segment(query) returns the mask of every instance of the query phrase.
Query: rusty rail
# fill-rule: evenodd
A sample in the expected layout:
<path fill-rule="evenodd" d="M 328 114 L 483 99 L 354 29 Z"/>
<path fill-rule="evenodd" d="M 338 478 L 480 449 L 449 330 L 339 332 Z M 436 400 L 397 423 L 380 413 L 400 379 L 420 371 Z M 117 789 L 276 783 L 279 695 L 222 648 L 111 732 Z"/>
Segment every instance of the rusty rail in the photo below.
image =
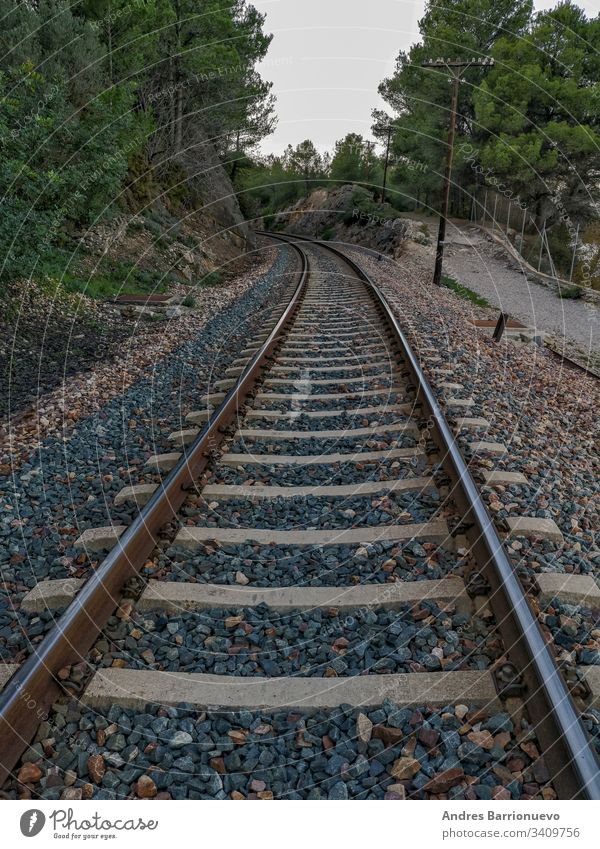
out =
<path fill-rule="evenodd" d="M 382 292 L 361 267 L 341 250 L 307 237 L 283 237 L 276 235 L 292 245 L 296 239 L 316 244 L 330 251 L 346 262 L 355 274 L 370 288 L 383 312 L 397 345 L 410 372 L 420 400 L 434 425 L 433 432 L 446 471 L 453 483 L 453 497 L 462 512 L 464 529 L 478 564 L 489 581 L 494 610 L 509 655 L 522 675 L 525 686 L 525 700 L 555 786 L 562 799 L 600 799 L 600 767 L 596 753 L 589 739 L 576 706 L 555 662 L 519 579 L 508 558 L 490 515 L 428 381 L 406 337 Z"/>

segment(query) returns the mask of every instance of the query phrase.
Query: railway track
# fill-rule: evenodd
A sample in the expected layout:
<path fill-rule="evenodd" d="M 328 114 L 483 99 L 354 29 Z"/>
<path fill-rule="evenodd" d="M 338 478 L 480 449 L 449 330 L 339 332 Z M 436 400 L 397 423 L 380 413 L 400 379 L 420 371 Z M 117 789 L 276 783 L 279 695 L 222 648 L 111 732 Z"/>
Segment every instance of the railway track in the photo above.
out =
<path fill-rule="evenodd" d="M 0 703 L 1 777 L 14 792 L 20 763 L 53 763 L 57 735 L 85 736 L 85 752 L 61 754 L 61 769 L 76 775 L 62 798 L 88 798 L 95 785 L 114 795 L 192 797 L 320 798 L 321 786 L 329 798 L 454 796 L 458 798 L 600 798 L 598 763 L 580 716 L 592 697 L 579 678 L 566 685 L 518 579 L 438 401 L 385 298 L 355 261 L 329 246 L 277 236 L 299 255 L 298 283 L 224 378 L 209 389 L 204 407 L 187 416 L 189 426 L 172 434 L 174 451 L 148 460 L 148 483 L 122 490 L 114 506 L 130 509 L 131 523 L 84 531 L 77 544 L 91 558 L 109 550 L 88 581 L 42 581 L 22 603 L 32 611 L 67 608 L 31 657 L 18 669 L 6 668 Z M 475 436 L 485 424 L 440 369 L 437 389 L 445 394 L 445 409 Z M 272 747 L 287 736 L 294 739 L 294 781 L 284 779 Z M 80 705 L 69 709 L 78 718 L 54 728 L 45 715 L 56 700 Z M 40 741 L 28 760 L 21 756 L 36 734 Z M 523 765 L 510 772 L 510 751 Z M 19 785 L 36 792 L 23 773 Z M 513 531 L 530 533 L 525 519 Z M 37 730 L 43 715 L 45 743 Z M 305 766 L 308 750 L 317 766 Z"/>

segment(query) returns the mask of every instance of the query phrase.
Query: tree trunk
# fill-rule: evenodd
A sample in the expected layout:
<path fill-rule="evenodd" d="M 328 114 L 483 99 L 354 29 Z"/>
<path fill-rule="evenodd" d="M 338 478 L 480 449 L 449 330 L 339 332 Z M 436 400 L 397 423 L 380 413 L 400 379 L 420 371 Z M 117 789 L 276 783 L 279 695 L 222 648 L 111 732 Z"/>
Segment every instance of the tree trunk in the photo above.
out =
<path fill-rule="evenodd" d="M 113 67 L 112 44 L 112 35 L 111 12 L 111 5 L 109 1 L 108 5 L 107 32 L 107 46 L 108 52 L 109 74 L 109 81 L 112 88 L 114 80 L 113 79 Z"/>
<path fill-rule="evenodd" d="M 181 152 L 183 145 L 182 139 L 183 123 L 183 93 L 179 70 L 179 65 L 178 67 L 178 72 L 176 75 L 177 84 L 176 97 L 176 112 L 175 135 L 175 155 Z"/>
<path fill-rule="evenodd" d="M 240 130 L 237 131 L 236 139 L 235 154 L 232 166 L 230 178 L 233 184 L 238 169 L 239 159 L 241 151 L 240 148 Z"/>
<path fill-rule="evenodd" d="M 175 87 L 174 66 L 174 60 L 173 56 L 169 56 L 168 63 L 168 76 L 169 112 L 167 123 L 168 135 L 171 147 L 174 147 L 175 141 L 175 129 L 176 107 Z"/>
<path fill-rule="evenodd" d="M 183 122 L 183 95 L 181 65 L 181 10 L 179 0 L 175 0 L 174 7 L 176 14 L 176 23 L 175 27 L 176 39 L 175 78 L 174 82 L 176 87 L 175 98 L 175 107 L 174 148 L 175 155 L 181 152 L 182 148 Z"/>

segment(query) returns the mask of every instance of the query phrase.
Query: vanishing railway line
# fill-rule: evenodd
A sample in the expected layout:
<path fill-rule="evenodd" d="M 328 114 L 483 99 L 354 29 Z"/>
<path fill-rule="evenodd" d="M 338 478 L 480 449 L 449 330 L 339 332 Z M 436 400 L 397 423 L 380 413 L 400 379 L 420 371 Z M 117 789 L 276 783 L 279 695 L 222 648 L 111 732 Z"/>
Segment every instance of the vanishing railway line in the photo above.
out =
<path fill-rule="evenodd" d="M 256 717 L 283 710 L 297 716 L 351 711 L 357 729 L 349 743 L 325 734 L 327 751 L 310 784 L 299 779 L 289 791 L 307 793 L 320 781 L 335 795 L 340 773 L 357 797 L 379 786 L 397 796 L 449 794 L 476 782 L 471 773 L 501 775 L 506 758 L 497 736 L 522 728 L 514 746 L 535 736 L 543 754 L 544 770 L 530 763 L 538 785 L 551 785 L 560 798 L 600 798 L 598 762 L 579 715 L 590 695 L 575 682 L 576 705 L 559 670 L 434 393 L 383 295 L 357 264 L 334 248 L 292 240 L 301 266 L 288 302 L 276 309 L 225 378 L 212 386 L 204 408 L 188 415 L 189 428 L 173 434 L 174 451 L 148 461 L 150 482 L 122 490 L 115 503 L 131 507 L 132 524 L 85 531 L 78 543 L 86 553 L 111 549 L 87 582 L 50 581 L 39 584 L 25 601 L 33 609 L 67 606 L 56 625 L 21 668 L 6 670 L 7 682 L 0 697 L 1 779 L 10 778 L 41 719 L 57 697 L 75 694 L 98 715 L 118 709 L 143 712 L 150 703 L 176 711 L 181 703 L 206 718 L 206 710 L 245 718 L 224 744 L 211 743 L 206 795 L 268 793 L 268 781 L 232 778 L 246 772 L 226 754 L 270 726 Z M 469 402 L 439 369 L 439 386 L 460 426 L 475 434 L 486 422 L 469 414 Z M 186 719 L 165 746 L 195 755 L 195 725 Z M 471 731 L 458 759 L 443 748 L 468 717 Z M 117 794 L 145 784 L 134 754 L 126 780 L 114 779 Z M 380 716 L 384 702 L 415 725 L 415 741 L 408 743 L 400 722 Z M 90 750 L 95 758 L 106 726 L 118 737 L 119 720 L 98 726 Z M 174 769 L 172 753 L 156 763 L 152 785 Z M 417 757 L 422 751 L 432 766 L 424 773 Z M 184 779 L 163 781 L 165 790 L 188 781 Z M 299 748 L 317 745 L 308 733 Z M 373 769 L 383 750 L 393 753 Z M 330 749 L 343 751 L 338 766 Z M 354 763 L 347 745 L 358 745 Z M 280 778 L 278 796 L 288 792 Z M 266 757 L 261 775 L 273 766 Z M 151 746 L 161 747 L 160 731 Z"/>

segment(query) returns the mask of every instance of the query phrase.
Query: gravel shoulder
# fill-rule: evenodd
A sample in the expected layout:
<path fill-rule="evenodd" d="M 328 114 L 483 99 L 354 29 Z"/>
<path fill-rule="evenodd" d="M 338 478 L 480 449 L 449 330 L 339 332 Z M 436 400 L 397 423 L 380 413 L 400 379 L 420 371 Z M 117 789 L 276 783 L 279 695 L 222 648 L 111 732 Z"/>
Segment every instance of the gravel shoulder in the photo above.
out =
<path fill-rule="evenodd" d="M 194 309 L 185 311 L 180 317 L 158 323 L 142 320 L 116 321 L 114 310 L 98 307 L 93 326 L 79 327 L 77 316 L 71 316 L 62 327 L 62 336 L 68 337 L 68 345 L 57 351 L 52 384 L 57 387 L 46 392 L 46 383 L 38 378 L 38 372 L 48 355 L 48 345 L 44 351 L 44 331 L 41 342 L 42 347 L 35 357 L 26 361 L 29 369 L 35 371 L 28 378 L 29 395 L 18 392 L 18 399 L 29 398 L 29 405 L 4 421 L 0 418 L 0 475 L 5 474 L 18 465 L 49 436 L 67 437 L 76 425 L 129 388 L 137 381 L 151 375 L 156 364 L 187 341 L 193 340 L 217 315 L 227 310 L 268 273 L 276 261 L 277 249 L 269 247 L 262 250 L 254 266 L 246 270 L 230 283 L 196 290 Z M 85 346 L 86 356 L 80 352 L 80 346 Z M 18 328 L 13 327 L 11 332 L 16 335 Z M 7 377 L 7 391 L 11 390 Z"/>
<path fill-rule="evenodd" d="M 506 518 L 522 516 L 553 519 L 565 537 L 561 544 L 538 539 L 515 539 L 510 546 L 516 568 L 531 572 L 560 572 L 591 575 L 600 580 L 600 459 L 597 448 L 600 431 L 597 413 L 600 403 L 600 381 L 564 364 L 558 364 L 555 357 L 535 344 L 518 347 L 507 339 L 499 346 L 472 324 L 473 319 L 489 317 L 490 310 L 477 307 L 447 289 L 433 289 L 431 283 L 432 253 L 417 245 L 408 247 L 401 263 L 386 259 L 379 262 L 360 251 L 361 261 L 391 301 L 416 350 L 428 339 L 434 351 L 423 351 L 421 358 L 435 390 L 436 378 L 432 369 L 444 364 L 449 370 L 448 380 L 463 384 L 461 395 L 475 400 L 469 415 L 485 417 L 491 424 L 479 438 L 504 444 L 509 451 L 499 459 L 483 452 L 473 453 L 467 448 L 474 436 L 463 432 L 459 437 L 473 475 L 481 480 L 481 472 L 494 468 L 523 473 L 530 483 L 524 487 L 503 486 L 483 487 L 483 493 L 501 531 L 506 529 Z"/>

